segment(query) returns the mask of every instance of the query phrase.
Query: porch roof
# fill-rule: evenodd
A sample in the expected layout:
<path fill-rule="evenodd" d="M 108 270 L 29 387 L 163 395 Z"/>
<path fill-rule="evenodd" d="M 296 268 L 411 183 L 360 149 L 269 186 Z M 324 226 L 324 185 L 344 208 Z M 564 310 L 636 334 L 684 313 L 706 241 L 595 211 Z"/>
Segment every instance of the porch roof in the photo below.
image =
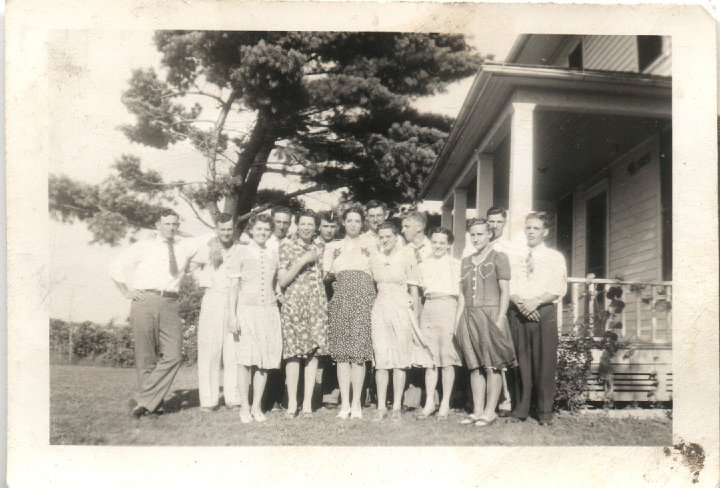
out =
<path fill-rule="evenodd" d="M 493 153 L 509 129 L 507 121 L 511 101 L 529 101 L 541 109 L 581 113 L 599 113 L 629 116 L 669 118 L 671 114 L 671 78 L 637 73 L 581 70 L 542 66 L 487 63 L 481 67 L 473 83 L 450 133 L 421 190 L 421 198 L 441 200 L 453 189 L 453 185 L 460 177 L 473 157 L 482 153 Z"/>

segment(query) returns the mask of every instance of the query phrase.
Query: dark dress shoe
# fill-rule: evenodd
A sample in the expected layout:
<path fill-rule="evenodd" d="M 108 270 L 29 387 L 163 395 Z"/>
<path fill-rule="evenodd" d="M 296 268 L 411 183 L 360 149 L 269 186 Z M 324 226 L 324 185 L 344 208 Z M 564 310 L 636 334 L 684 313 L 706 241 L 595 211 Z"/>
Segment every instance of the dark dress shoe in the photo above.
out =
<path fill-rule="evenodd" d="M 497 411 L 499 412 L 497 413 L 498 417 L 502 418 L 506 418 L 510 416 L 511 415 L 511 411 L 510 410 L 502 409 Z"/>
<path fill-rule="evenodd" d="M 527 416 L 523 417 L 516 414 L 517 413 L 511 412 L 507 418 L 508 421 L 513 422 L 522 422 L 526 421 L 528 417 Z"/>
<path fill-rule="evenodd" d="M 157 415 L 164 415 L 165 411 L 165 408 L 164 399 L 156 408 L 152 413 L 152 414 Z"/>

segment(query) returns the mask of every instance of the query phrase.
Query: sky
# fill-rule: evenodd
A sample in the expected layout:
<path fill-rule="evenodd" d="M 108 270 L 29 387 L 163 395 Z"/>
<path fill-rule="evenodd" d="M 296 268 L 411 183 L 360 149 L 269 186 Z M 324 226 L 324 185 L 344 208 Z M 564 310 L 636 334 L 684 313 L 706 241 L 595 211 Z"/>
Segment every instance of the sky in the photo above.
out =
<path fill-rule="evenodd" d="M 134 120 L 119 99 L 134 69 L 152 67 L 160 72 L 160 56 L 154 45 L 151 31 L 111 31 L 56 31 L 48 44 L 52 124 L 48 140 L 53 149 L 49 165 L 50 174 L 64 174 L 76 180 L 91 183 L 99 183 L 109 174 L 114 160 L 124 153 L 140 156 L 143 168 L 157 170 L 166 181 L 197 181 L 203 178 L 204 160 L 187 144 L 178 144 L 167 150 L 159 150 L 131 143 L 118 128 Z M 88 320 L 103 323 L 113 320 L 125 322 L 129 311 L 129 303 L 118 291 L 108 276 L 107 265 L 128 243 L 115 247 L 90 243 L 92 236 L 83 223 L 68 224 L 49 219 L 50 239 L 51 291 L 50 317 L 76 321 Z M 471 77 L 447 87 L 447 92 L 415 101 L 418 109 L 454 116 L 458 113 L 472 82 Z M 503 61 L 515 39 L 515 35 L 477 35 L 468 39 L 482 54 L 493 53 L 496 61 Z M 183 202 L 176 207 L 181 216 L 182 230 L 196 235 L 207 230 L 191 213 Z M 269 174 L 260 185 L 292 191 L 298 189 L 297 180 Z M 304 199 L 306 206 L 319 210 L 328 209 L 336 201 L 333 195 L 315 193 Z M 228 122 L 241 131 L 246 120 L 237 118 Z M 439 203 L 427 202 L 426 209 L 438 211 Z"/>

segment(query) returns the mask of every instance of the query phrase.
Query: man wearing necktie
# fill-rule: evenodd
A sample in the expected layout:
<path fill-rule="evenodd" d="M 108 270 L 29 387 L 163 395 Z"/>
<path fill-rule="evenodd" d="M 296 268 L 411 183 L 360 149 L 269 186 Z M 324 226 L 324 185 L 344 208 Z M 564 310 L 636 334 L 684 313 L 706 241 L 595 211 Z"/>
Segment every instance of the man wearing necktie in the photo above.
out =
<path fill-rule="evenodd" d="M 181 363 L 183 328 L 178 312 L 178 292 L 188 264 L 203 242 L 207 241 L 212 235 L 178 241 L 175 237 L 179 227 L 179 217 L 172 209 L 163 209 L 156 224 L 158 234 L 150 239 L 136 242 L 114 259 L 110 265 L 110 275 L 118 288 L 125 297 L 131 300 L 130 319 L 135 342 L 135 362 L 137 373 L 138 391 L 130 403 L 132 408 L 131 415 L 138 418 L 149 413 L 163 413 L 163 400 L 169 391 Z M 132 281 L 127 278 L 128 269 L 134 270 Z"/>
<path fill-rule="evenodd" d="M 548 235 L 547 218 L 545 212 L 533 212 L 526 217 L 525 224 L 526 248 L 517 253 L 510 283 L 510 297 L 512 306 L 509 312 L 510 327 L 519 367 L 520 382 L 515 381 L 517 403 L 511 415 L 513 419 L 525 420 L 529 416 L 533 389 L 536 393 L 538 422 L 542 425 L 551 425 L 555 383 L 558 337 L 555 302 L 565 295 L 567 275 L 564 257 L 558 251 L 548 248 L 544 242 Z"/>

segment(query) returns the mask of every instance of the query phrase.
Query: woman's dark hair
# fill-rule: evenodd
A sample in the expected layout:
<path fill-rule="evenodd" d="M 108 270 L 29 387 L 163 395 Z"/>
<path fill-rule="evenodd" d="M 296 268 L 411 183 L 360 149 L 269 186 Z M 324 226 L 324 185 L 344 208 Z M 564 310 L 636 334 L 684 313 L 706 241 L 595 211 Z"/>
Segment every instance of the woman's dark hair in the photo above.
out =
<path fill-rule="evenodd" d="M 296 224 L 299 224 L 300 219 L 303 217 L 309 217 L 314 220 L 316 229 L 320 226 L 320 216 L 316 212 L 311 209 L 303 209 L 297 214 L 296 219 Z"/>
<path fill-rule="evenodd" d="M 398 230 L 396 226 L 391 222 L 388 221 L 384 222 L 378 226 L 378 232 L 384 229 L 388 229 L 392 231 L 394 235 L 398 235 Z"/>
<path fill-rule="evenodd" d="M 355 213 L 359 215 L 363 223 L 365 220 L 365 215 L 361 207 L 357 206 L 351 206 L 347 208 L 342 212 L 342 220 L 345 221 L 347 217 L 347 215 L 351 213 Z"/>
<path fill-rule="evenodd" d="M 448 244 L 453 244 L 454 240 L 454 236 L 452 232 L 448 229 L 441 227 L 436 227 L 431 229 L 428 235 L 431 239 L 433 234 L 442 234 L 446 236 L 447 238 Z"/>
<path fill-rule="evenodd" d="M 319 216 L 322 221 L 325 221 L 329 223 L 334 223 L 339 224 L 339 217 L 336 211 L 330 210 L 331 211 L 326 211 L 319 213 Z"/>
<path fill-rule="evenodd" d="M 487 227 L 488 223 L 487 219 L 483 218 L 473 218 L 469 220 L 468 219 L 466 227 L 467 231 L 470 231 L 471 227 L 477 225 L 484 225 Z"/>
<path fill-rule="evenodd" d="M 250 232 L 257 222 L 265 223 L 270 225 L 271 232 L 274 231 L 274 222 L 271 215 L 267 214 L 255 214 L 249 218 L 247 226 L 248 231 Z"/>

